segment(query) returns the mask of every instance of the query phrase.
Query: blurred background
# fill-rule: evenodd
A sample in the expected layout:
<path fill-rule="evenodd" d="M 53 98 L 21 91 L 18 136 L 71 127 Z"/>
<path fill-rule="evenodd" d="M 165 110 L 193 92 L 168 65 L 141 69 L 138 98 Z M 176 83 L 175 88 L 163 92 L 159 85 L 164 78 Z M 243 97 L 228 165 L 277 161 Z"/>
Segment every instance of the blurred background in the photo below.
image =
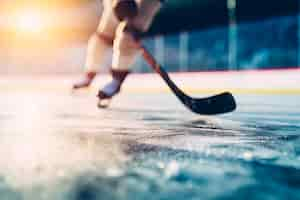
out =
<path fill-rule="evenodd" d="M 295 68 L 300 66 L 300 55 L 299 51 L 300 39 L 300 20 L 299 13 L 300 9 L 299 0 L 274 1 L 262 0 L 169 0 L 156 18 L 151 30 L 145 34 L 145 43 L 159 61 L 170 71 L 201 71 L 288 68 Z M 95 31 L 102 12 L 102 5 L 101 0 L 2 0 L 0 6 L 0 74 L 4 75 L 29 74 L 77 74 L 82 71 L 85 58 L 87 41 L 91 33 Z M 135 64 L 135 72 L 150 72 L 148 68 L 140 57 Z"/>

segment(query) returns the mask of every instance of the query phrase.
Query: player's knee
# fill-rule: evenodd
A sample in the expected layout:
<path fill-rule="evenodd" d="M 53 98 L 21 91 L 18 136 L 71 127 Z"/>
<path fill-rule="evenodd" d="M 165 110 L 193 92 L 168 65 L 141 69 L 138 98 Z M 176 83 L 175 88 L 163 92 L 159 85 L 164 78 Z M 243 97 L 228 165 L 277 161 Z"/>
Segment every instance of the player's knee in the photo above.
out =
<path fill-rule="evenodd" d="M 127 37 L 132 39 L 133 40 L 138 40 L 142 34 L 144 32 L 139 29 L 140 28 L 133 26 L 135 25 L 130 25 L 130 23 L 122 22 L 118 27 L 116 33 L 117 37 Z"/>
<path fill-rule="evenodd" d="M 137 47 L 136 46 L 136 36 L 138 33 L 138 31 L 131 29 L 128 28 L 126 23 L 121 23 L 118 28 L 117 30 L 116 39 L 116 47 L 119 51 L 131 53 L 132 52 L 136 52 Z"/>
<path fill-rule="evenodd" d="M 104 43 L 110 46 L 114 44 L 113 43 L 114 38 L 107 35 L 99 31 L 96 31 L 93 35 L 92 37 L 98 40 L 99 40 Z"/>
<path fill-rule="evenodd" d="M 131 36 L 127 34 L 123 34 L 118 43 L 117 49 L 123 54 L 131 54 L 135 53 L 137 48 L 136 49 L 136 45 L 134 41 Z"/>

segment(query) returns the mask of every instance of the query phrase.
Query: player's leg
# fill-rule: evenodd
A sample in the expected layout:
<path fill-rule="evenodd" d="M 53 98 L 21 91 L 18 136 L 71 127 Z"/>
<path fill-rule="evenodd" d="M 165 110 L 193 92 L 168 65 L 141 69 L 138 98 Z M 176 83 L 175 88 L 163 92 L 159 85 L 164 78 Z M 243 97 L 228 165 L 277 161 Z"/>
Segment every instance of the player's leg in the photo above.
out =
<path fill-rule="evenodd" d="M 85 67 L 85 74 L 82 80 L 75 84 L 74 84 L 73 88 L 76 89 L 87 87 L 89 86 L 95 77 L 99 68 L 104 62 L 108 49 L 112 48 L 114 38 L 116 29 L 120 21 L 116 18 L 112 9 L 112 0 L 104 0 L 103 3 L 104 10 L 98 27 L 96 32 L 90 37 L 88 44 L 86 60 Z"/>
<path fill-rule="evenodd" d="M 130 69 L 139 54 L 140 50 L 137 46 L 135 40 L 134 35 L 138 32 L 144 32 L 148 30 L 156 14 L 159 10 L 161 6 L 161 1 L 157 0 L 137 0 L 136 2 L 139 8 L 137 16 L 132 19 L 129 23 L 123 22 L 118 26 L 116 33 L 116 38 L 114 41 L 113 51 L 112 72 L 112 81 L 107 84 L 103 89 L 99 91 L 98 96 L 100 99 L 108 99 L 119 93 L 121 87 L 127 76 L 130 72 Z M 129 27 L 128 24 L 132 24 Z"/>

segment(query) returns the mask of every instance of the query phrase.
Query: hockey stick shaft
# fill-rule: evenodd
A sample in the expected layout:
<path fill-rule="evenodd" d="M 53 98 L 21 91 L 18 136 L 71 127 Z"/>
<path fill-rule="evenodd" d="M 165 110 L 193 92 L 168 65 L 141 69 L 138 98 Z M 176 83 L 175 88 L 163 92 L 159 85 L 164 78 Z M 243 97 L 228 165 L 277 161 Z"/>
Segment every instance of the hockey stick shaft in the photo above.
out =
<path fill-rule="evenodd" d="M 161 66 L 152 55 L 145 47 L 140 41 L 137 41 L 137 44 L 140 49 L 141 49 L 143 57 L 153 70 L 157 73 L 162 77 L 169 87 L 179 99 L 184 100 L 183 97 L 185 95 L 182 90 L 180 90 L 170 78 L 168 74 Z"/>
<path fill-rule="evenodd" d="M 145 47 L 140 40 L 136 40 L 136 44 L 139 49 L 141 49 L 144 58 L 154 71 L 158 73 L 162 77 L 169 87 L 182 103 L 193 112 L 199 114 L 205 114 L 210 115 L 221 114 L 231 112 L 236 109 L 236 104 L 234 98 L 231 93 L 228 92 L 206 98 L 195 99 L 187 95 L 180 89 L 176 85 L 170 78 L 168 74 L 160 64 L 156 60 L 152 55 Z"/>

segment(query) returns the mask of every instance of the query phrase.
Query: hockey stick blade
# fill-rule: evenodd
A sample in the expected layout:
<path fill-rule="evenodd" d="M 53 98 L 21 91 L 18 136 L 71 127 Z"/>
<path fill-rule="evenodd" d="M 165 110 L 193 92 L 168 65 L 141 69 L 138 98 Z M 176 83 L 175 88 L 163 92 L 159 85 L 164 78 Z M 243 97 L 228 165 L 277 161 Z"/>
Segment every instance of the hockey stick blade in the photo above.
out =
<path fill-rule="evenodd" d="M 178 98 L 188 109 L 197 114 L 206 115 L 213 115 L 222 114 L 234 111 L 236 108 L 236 103 L 234 98 L 232 94 L 228 92 L 213 96 L 205 98 L 193 98 L 187 95 L 181 90 L 177 87 L 175 83 L 171 80 L 167 72 L 157 63 L 155 59 L 141 43 L 137 40 L 137 45 L 142 51 L 143 56 L 145 60 L 146 60 L 153 70 L 157 72 L 161 76 L 168 86 Z"/>
<path fill-rule="evenodd" d="M 214 115 L 228 113 L 234 111 L 236 108 L 236 103 L 232 94 L 228 92 L 227 92 L 213 96 L 205 98 L 193 98 L 186 96 L 184 101 L 183 102 L 185 106 L 195 113 L 205 115 Z"/>
<path fill-rule="evenodd" d="M 171 80 L 168 74 L 162 67 L 157 65 L 156 67 L 156 71 L 163 79 L 167 84 L 169 87 L 178 98 L 188 109 L 197 114 L 206 115 L 213 115 L 222 114 L 234 111 L 236 108 L 236 102 L 232 94 L 228 92 L 223 93 L 216 95 L 204 98 L 193 98 L 185 94 L 182 90 L 177 87 L 175 83 Z"/>

